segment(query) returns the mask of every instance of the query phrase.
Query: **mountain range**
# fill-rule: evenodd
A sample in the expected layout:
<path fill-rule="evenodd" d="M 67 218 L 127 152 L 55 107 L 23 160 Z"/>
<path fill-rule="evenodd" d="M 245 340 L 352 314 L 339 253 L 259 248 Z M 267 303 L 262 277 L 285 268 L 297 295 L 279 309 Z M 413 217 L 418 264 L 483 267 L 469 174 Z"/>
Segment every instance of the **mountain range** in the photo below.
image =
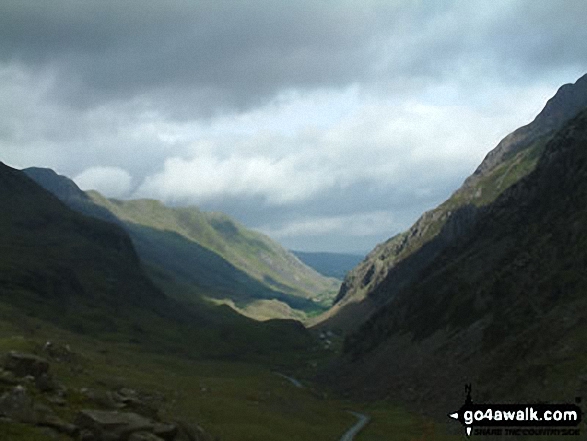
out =
<path fill-rule="evenodd" d="M 407 231 L 378 246 L 344 281 L 335 306 L 318 326 L 346 331 L 343 355 L 324 375 L 323 380 L 348 394 L 365 398 L 398 400 L 442 419 L 450 409 L 463 403 L 463 385 L 472 384 L 476 401 L 505 402 L 568 401 L 586 393 L 584 349 L 586 342 L 587 235 L 587 77 L 583 77 L 574 84 L 562 87 L 533 122 L 509 135 L 491 152 L 464 185 L 439 207 L 426 213 Z"/>
<path fill-rule="evenodd" d="M 400 291 L 419 278 L 423 270 L 447 247 L 452 245 L 457 238 L 467 233 L 476 220 L 479 209 L 495 201 L 498 196 L 533 170 L 536 166 L 548 142 L 570 119 L 587 106 L 587 75 L 580 78 L 576 83 L 562 86 L 532 122 L 508 135 L 488 154 L 476 170 L 452 196 L 437 207 L 425 213 L 406 231 L 396 235 L 374 248 L 360 264 L 347 274 L 332 308 L 317 320 L 326 326 L 347 332 L 355 329 L 372 314 L 388 302 Z M 385 279 L 388 288 L 383 295 L 378 288 Z"/>
<path fill-rule="evenodd" d="M 89 216 L 118 224 L 128 232 L 140 257 L 155 279 L 170 293 L 180 293 L 185 301 L 194 296 L 203 296 L 221 303 L 226 303 L 243 313 L 258 318 L 304 318 L 306 314 L 319 312 L 330 305 L 339 285 L 337 280 L 323 276 L 303 263 L 291 253 L 266 236 L 246 228 L 223 213 L 205 213 L 194 207 L 168 207 L 156 200 L 134 200 L 126 201 L 107 199 L 95 191 L 83 192 L 72 180 L 49 169 L 31 168 L 23 170 L 26 174 L 74 210 Z M 194 294 L 186 296 L 186 290 Z"/>

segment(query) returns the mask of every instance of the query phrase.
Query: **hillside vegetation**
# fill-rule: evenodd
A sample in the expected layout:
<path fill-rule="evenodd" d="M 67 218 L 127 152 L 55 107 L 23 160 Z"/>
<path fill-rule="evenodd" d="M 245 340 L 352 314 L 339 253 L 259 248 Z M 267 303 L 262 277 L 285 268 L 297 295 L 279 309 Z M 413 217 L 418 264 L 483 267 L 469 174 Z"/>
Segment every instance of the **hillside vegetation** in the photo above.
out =
<path fill-rule="evenodd" d="M 205 297 L 230 306 L 248 316 L 260 319 L 279 318 L 303 319 L 308 315 L 316 314 L 329 307 L 340 283 L 334 279 L 325 277 L 301 262 L 292 254 L 266 236 L 248 229 L 221 213 L 205 213 L 194 207 L 171 208 L 156 200 L 142 200 L 124 201 L 107 199 L 95 191 L 83 192 L 71 180 L 48 169 L 30 168 L 25 173 L 73 209 L 84 214 L 118 224 L 128 232 L 139 255 L 151 274 L 170 295 L 181 291 L 183 300 L 195 300 Z"/>

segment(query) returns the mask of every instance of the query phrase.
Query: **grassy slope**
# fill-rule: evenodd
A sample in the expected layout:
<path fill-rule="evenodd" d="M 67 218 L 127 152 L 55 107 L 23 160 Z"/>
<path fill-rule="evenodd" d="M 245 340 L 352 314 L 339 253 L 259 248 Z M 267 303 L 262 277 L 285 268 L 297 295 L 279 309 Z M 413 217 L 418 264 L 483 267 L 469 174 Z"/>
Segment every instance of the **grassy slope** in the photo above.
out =
<path fill-rule="evenodd" d="M 227 304 L 246 315 L 262 319 L 271 318 L 304 318 L 307 314 L 314 315 L 322 311 L 329 305 L 337 287 L 336 282 L 319 275 L 304 265 L 268 238 L 236 224 L 225 215 L 214 213 L 204 213 L 194 208 L 169 208 L 156 201 L 110 201 L 95 192 L 84 193 L 71 180 L 49 169 L 31 168 L 23 171 L 45 188 L 52 192 L 70 207 L 83 214 L 116 223 L 128 231 L 143 262 L 174 279 L 182 286 L 190 286 L 188 292 L 206 296 Z M 189 300 L 189 296 L 183 296 L 183 300 Z"/>
<path fill-rule="evenodd" d="M 243 227 L 227 216 L 220 213 L 204 213 L 194 207 L 184 208 L 169 208 L 157 201 L 149 200 L 126 201 L 108 200 L 91 191 L 90 196 L 95 203 L 106 208 L 121 220 L 157 230 L 175 233 L 216 253 L 235 267 L 276 291 L 311 299 L 324 292 L 333 290 L 335 283 L 322 276 L 304 265 L 292 255 L 266 236 Z"/>
<path fill-rule="evenodd" d="M 12 350 L 37 353 L 44 356 L 41 347 L 48 338 L 56 344 L 69 344 L 75 356 L 75 364 L 52 361 L 50 370 L 68 389 L 66 406 L 56 407 L 34 392 L 36 398 L 52 407 L 64 420 L 71 420 L 78 409 L 96 407 L 79 392 L 82 387 L 97 390 L 113 390 L 123 386 L 151 394 L 161 394 L 161 416 L 168 420 L 182 420 L 201 425 L 208 432 L 222 441 L 292 441 L 337 440 L 356 421 L 345 409 L 361 411 L 372 416 L 372 421 L 356 440 L 385 440 L 392 439 L 411 441 L 436 433 L 439 440 L 454 440 L 462 438 L 443 435 L 443 427 L 387 403 L 361 404 L 333 398 L 326 398 L 323 393 L 312 388 L 298 389 L 271 371 L 273 367 L 290 373 L 301 362 L 276 356 L 271 363 L 247 362 L 233 363 L 209 360 L 195 360 L 176 355 L 164 355 L 154 352 L 144 345 L 88 338 L 66 331 L 34 318 L 20 317 L 18 310 L 0 304 L 0 354 Z M 13 441 L 42 441 L 54 439 L 41 430 L 24 425 L 3 423 L 0 427 L 0 435 Z M 324 356 L 314 353 L 313 358 Z M 0 384 L 0 393 L 5 387 Z M 63 436 L 62 441 L 71 439 Z"/>

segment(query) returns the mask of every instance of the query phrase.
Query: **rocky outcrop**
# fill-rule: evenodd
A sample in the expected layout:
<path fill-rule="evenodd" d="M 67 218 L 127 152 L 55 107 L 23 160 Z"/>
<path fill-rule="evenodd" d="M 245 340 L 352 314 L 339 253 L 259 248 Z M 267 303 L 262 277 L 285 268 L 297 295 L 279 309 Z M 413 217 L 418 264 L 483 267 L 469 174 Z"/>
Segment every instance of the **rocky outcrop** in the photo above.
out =
<path fill-rule="evenodd" d="M 490 152 L 476 170 L 450 198 L 438 207 L 423 214 L 411 228 L 379 245 L 355 268 L 347 274 L 332 309 L 319 318 L 318 326 L 334 328 L 348 332 L 356 329 L 375 312 L 392 300 L 394 295 L 418 276 L 416 269 L 431 262 L 436 255 L 472 228 L 476 218 L 477 209 L 492 202 L 509 187 L 532 171 L 544 146 L 555 132 L 587 106 L 587 74 L 574 83 L 562 86 L 534 121 L 507 136 Z M 379 289 L 382 282 L 392 279 L 395 285 L 387 283 L 386 290 Z M 419 251 L 409 265 L 402 263 Z"/>
<path fill-rule="evenodd" d="M 103 390 L 84 388 L 77 391 L 70 391 L 57 383 L 49 373 L 50 364 L 48 360 L 37 355 L 12 351 L 4 356 L 4 369 L 0 368 L 0 418 L 3 423 L 16 423 L 39 427 L 54 433 L 68 436 L 77 441 L 211 441 L 211 437 L 201 427 L 181 422 L 173 422 L 162 419 L 159 413 L 159 407 L 164 398 L 158 394 L 151 394 L 124 387 L 113 390 Z M 71 406 L 70 400 L 72 396 L 76 397 L 75 407 L 79 406 L 79 400 L 81 396 L 84 404 L 99 407 L 80 410 L 73 421 L 66 421 L 59 417 L 54 409 L 56 405 L 62 408 Z M 75 356 L 68 347 L 62 347 L 52 344 L 44 346 L 44 352 L 53 359 L 69 363 Z"/>
<path fill-rule="evenodd" d="M 587 275 L 584 269 L 587 262 L 587 210 L 584 202 L 587 198 L 587 109 L 551 138 L 533 172 L 509 188 L 494 202 L 480 209 L 474 227 L 428 265 L 417 280 L 401 292 L 345 340 L 346 360 L 329 373 L 339 387 L 355 394 L 377 399 L 389 396 L 441 417 L 446 416 L 446 410 L 462 400 L 462 384 L 473 383 L 477 399 L 483 401 L 522 402 L 534 399 L 556 402 L 587 393 L 584 369 L 575 359 L 586 345 L 585 322 Z M 389 293 L 391 283 L 387 278 L 377 289 Z"/>
<path fill-rule="evenodd" d="M 32 354 L 19 353 L 14 351 L 12 351 L 5 356 L 4 369 L 13 373 L 17 377 L 24 377 L 29 375 L 36 378 L 48 373 L 49 365 L 48 361 L 42 358 Z"/>

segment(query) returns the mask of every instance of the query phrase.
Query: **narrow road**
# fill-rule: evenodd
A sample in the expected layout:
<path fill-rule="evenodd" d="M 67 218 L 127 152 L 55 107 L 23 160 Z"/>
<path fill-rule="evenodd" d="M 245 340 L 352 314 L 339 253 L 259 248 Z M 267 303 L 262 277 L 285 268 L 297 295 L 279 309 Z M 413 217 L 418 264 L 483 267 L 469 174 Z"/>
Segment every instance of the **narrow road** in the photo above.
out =
<path fill-rule="evenodd" d="M 275 372 L 275 374 L 286 379 L 296 387 L 299 388 L 304 388 L 304 387 L 301 382 L 300 382 L 294 378 L 283 374 L 278 372 Z"/>
<path fill-rule="evenodd" d="M 353 441 L 355 436 L 361 431 L 370 420 L 369 416 L 359 413 L 351 411 L 347 411 L 359 419 L 358 420 L 357 423 L 350 428 L 340 439 L 340 441 Z"/>
<path fill-rule="evenodd" d="M 353 441 L 355 436 L 361 431 L 370 420 L 369 416 L 357 412 L 351 411 L 347 412 L 355 416 L 359 420 L 348 431 L 343 434 L 339 441 Z M 286 379 L 297 388 L 304 388 L 303 384 L 299 381 L 294 378 L 278 372 L 273 372 L 277 375 Z"/>

